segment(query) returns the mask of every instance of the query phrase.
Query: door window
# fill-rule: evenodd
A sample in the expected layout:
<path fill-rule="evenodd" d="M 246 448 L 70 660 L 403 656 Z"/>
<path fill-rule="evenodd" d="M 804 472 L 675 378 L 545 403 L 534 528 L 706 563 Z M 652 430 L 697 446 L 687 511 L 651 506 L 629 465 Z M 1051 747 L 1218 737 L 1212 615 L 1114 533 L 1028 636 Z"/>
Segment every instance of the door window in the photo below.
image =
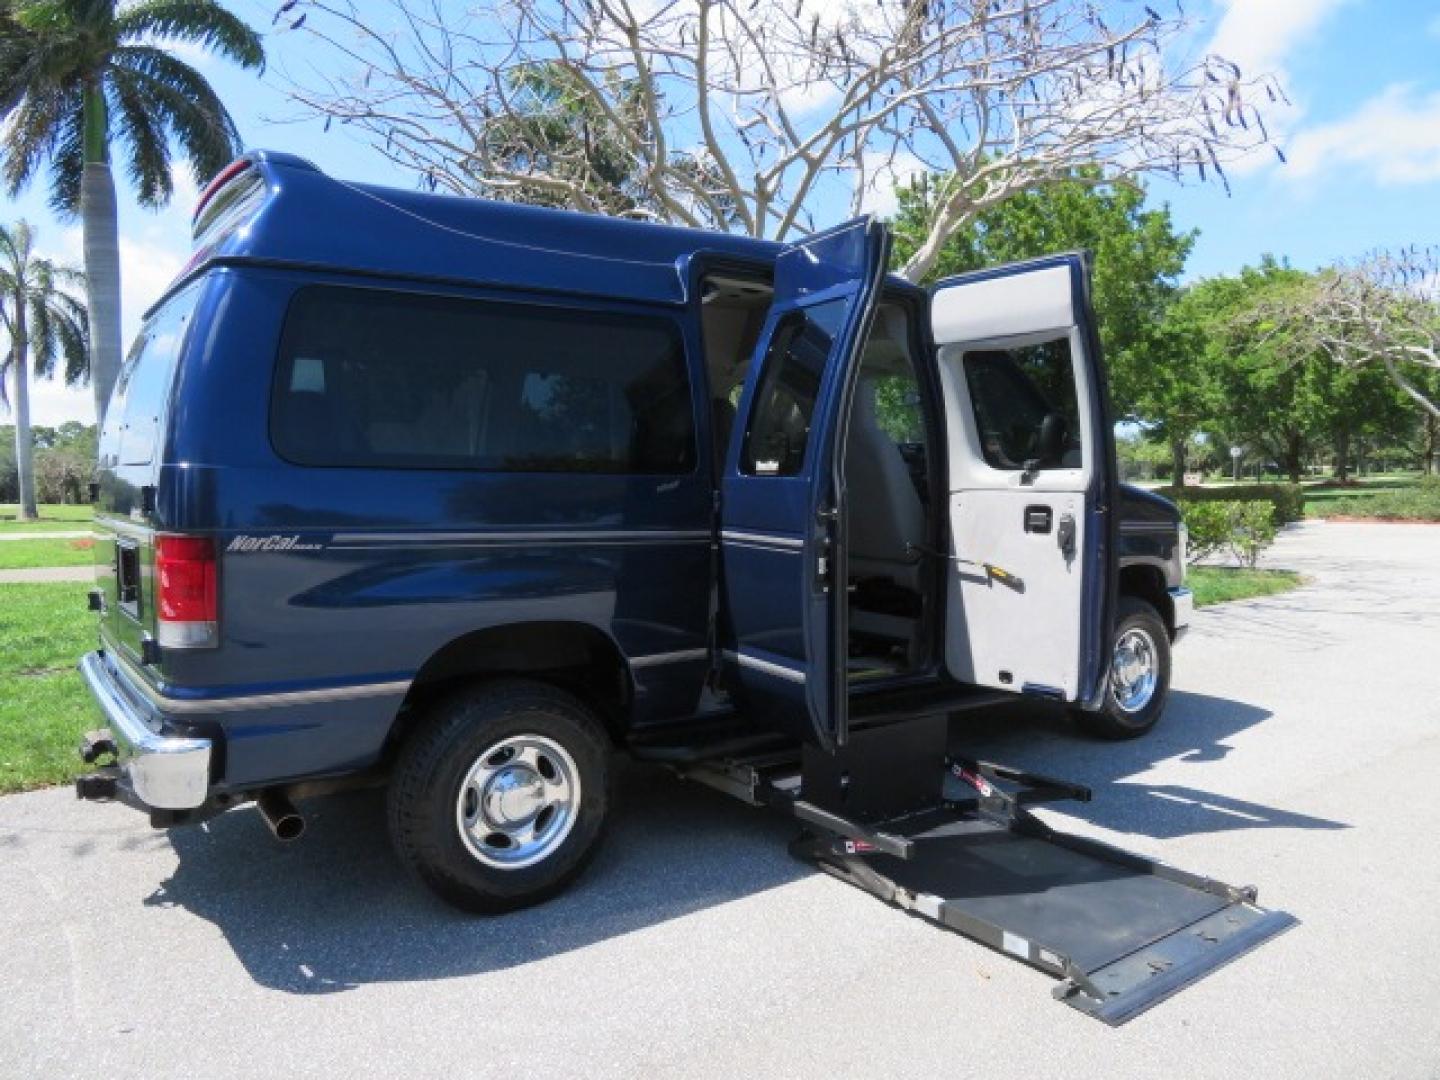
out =
<path fill-rule="evenodd" d="M 1076 468 L 1083 465 L 1077 385 L 1068 336 L 1044 342 L 1006 349 L 983 350 L 965 353 L 964 370 L 984 460 L 993 468 L 1002 470 Z"/>
<path fill-rule="evenodd" d="M 816 304 L 786 314 L 777 326 L 768 349 L 741 459 L 741 471 L 756 476 L 793 476 L 802 472 L 815 408 L 834 338 L 840 330 L 849 304 L 843 299 Z"/>

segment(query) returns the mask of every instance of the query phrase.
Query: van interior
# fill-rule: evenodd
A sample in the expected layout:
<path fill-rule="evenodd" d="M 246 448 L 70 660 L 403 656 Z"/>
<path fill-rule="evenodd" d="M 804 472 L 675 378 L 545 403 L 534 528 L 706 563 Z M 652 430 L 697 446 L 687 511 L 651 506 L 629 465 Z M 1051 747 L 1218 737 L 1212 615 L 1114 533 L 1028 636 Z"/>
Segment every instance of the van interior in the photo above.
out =
<path fill-rule="evenodd" d="M 849 499 L 849 676 L 851 683 L 907 673 L 926 661 L 924 628 L 928 617 L 924 577 L 932 508 L 928 467 L 933 439 L 928 429 L 912 349 L 910 314 L 901 304 L 881 302 L 862 361 L 850 418 L 845 467 Z M 701 311 L 718 462 L 723 458 L 735 423 L 738 400 L 771 302 L 767 284 L 746 278 L 707 277 Z M 808 433 L 808 408 L 796 416 L 802 440 Z"/>

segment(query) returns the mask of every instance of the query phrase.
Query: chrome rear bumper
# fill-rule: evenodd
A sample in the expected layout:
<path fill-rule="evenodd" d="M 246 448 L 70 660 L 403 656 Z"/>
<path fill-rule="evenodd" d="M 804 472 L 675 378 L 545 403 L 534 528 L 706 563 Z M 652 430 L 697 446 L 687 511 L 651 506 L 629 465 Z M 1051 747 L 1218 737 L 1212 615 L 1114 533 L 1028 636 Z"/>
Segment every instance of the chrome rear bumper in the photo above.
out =
<path fill-rule="evenodd" d="M 99 650 L 85 655 L 78 666 L 88 688 L 105 715 L 115 756 L 116 783 L 129 787 L 136 801 L 153 810 L 186 810 L 200 807 L 208 797 L 212 744 L 210 739 L 158 734 L 151 729 L 133 703 L 136 695 L 124 686 L 124 678 Z M 123 797 L 105 794 L 104 785 L 84 783 L 92 778 L 80 778 L 76 791 L 83 797 Z"/>

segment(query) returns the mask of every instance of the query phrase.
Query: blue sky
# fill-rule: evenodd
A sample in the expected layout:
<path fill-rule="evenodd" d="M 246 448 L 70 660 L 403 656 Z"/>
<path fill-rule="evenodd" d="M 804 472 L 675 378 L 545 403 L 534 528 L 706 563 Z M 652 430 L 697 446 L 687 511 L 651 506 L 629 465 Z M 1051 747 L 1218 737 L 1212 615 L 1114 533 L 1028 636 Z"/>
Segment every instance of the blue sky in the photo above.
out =
<path fill-rule="evenodd" d="M 1169 202 L 1178 226 L 1201 230 L 1188 272 L 1191 278 L 1229 273 L 1269 252 L 1308 268 L 1384 245 L 1440 241 L 1440 5 L 1432 0 L 1191 0 L 1185 7 L 1200 22 L 1196 34 L 1250 72 L 1272 71 L 1281 79 L 1294 106 L 1271 116 L 1291 163 L 1282 166 L 1268 154 L 1232 171 L 1232 196 L 1217 186 L 1152 181 L 1152 200 Z M 304 68 L 310 62 L 303 34 L 279 34 L 268 41 L 272 70 L 260 80 L 185 48 L 181 53 L 205 72 L 232 110 L 247 144 L 299 152 L 330 173 L 407 187 L 411 182 L 338 127 L 325 134 L 317 121 L 295 121 L 297 110 L 285 99 L 280 72 Z M 123 304 L 126 340 L 136 331 L 141 315 L 185 261 L 189 239 L 188 223 L 196 192 L 188 178 L 179 178 L 176 202 L 158 214 L 137 209 L 121 186 Z M 4 221 L 25 217 L 37 227 L 44 252 L 79 265 L 81 249 L 78 225 L 49 214 L 42 185 L 3 207 Z M 32 392 L 34 422 L 53 425 L 67 419 L 94 420 L 89 393 L 43 383 Z M 269 28 L 274 0 L 231 0 L 230 7 L 258 28 Z"/>

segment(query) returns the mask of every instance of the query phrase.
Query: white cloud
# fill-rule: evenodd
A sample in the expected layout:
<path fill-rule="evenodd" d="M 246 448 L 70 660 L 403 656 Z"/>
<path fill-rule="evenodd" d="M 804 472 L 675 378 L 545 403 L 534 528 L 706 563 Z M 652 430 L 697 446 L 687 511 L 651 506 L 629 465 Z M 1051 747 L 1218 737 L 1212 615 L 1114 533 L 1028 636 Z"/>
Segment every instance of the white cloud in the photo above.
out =
<path fill-rule="evenodd" d="M 1224 0 L 1224 10 L 1208 50 L 1223 56 L 1239 65 L 1247 77 L 1269 74 L 1283 76 L 1286 63 L 1294 51 L 1309 40 L 1318 30 L 1322 23 L 1349 0 Z"/>
<path fill-rule="evenodd" d="M 1412 85 L 1394 84 L 1359 106 L 1352 114 L 1331 123 L 1313 126 L 1296 135 L 1289 149 L 1290 168 L 1282 173 L 1299 180 L 1343 165 L 1358 168 L 1370 174 L 1379 183 L 1389 185 L 1419 184 L 1440 181 L 1440 91 L 1422 95 Z"/>
<path fill-rule="evenodd" d="M 49 381 L 32 381 L 30 387 L 30 408 L 32 425 L 55 427 L 67 421 L 76 420 L 89 424 L 94 423 L 95 415 L 92 391 L 89 386 L 73 388 L 67 387 L 61 378 Z M 7 415 L 6 422 L 13 422 Z"/>
<path fill-rule="evenodd" d="M 122 307 L 129 332 L 125 334 L 127 341 L 137 331 L 144 311 L 157 300 L 179 272 L 189 254 L 156 243 L 122 238 L 120 244 L 122 287 Z"/>
<path fill-rule="evenodd" d="M 122 221 L 120 243 L 121 271 L 122 338 L 127 346 L 138 331 L 145 311 L 155 302 L 178 273 L 188 256 L 188 249 L 177 245 L 169 218 L 175 214 L 173 210 L 160 217 L 147 222 L 137 235 L 128 234 Z M 41 250 L 48 257 L 78 268 L 83 267 L 83 236 L 79 226 L 75 225 L 61 232 L 56 250 Z"/>
<path fill-rule="evenodd" d="M 1261 104 L 1271 141 L 1289 150 L 1294 132 L 1302 126 L 1306 112 L 1302 96 L 1298 93 L 1287 67 L 1297 50 L 1311 42 L 1326 20 L 1352 0 L 1217 0 L 1222 13 L 1205 51 L 1238 64 L 1245 79 L 1275 78 L 1293 104 Z M 1266 148 L 1226 163 L 1231 176 L 1243 176 L 1267 171 L 1276 165 L 1278 159 Z M 1265 96 L 1256 91 L 1258 101 L 1264 102 Z"/>
<path fill-rule="evenodd" d="M 893 161 L 886 162 L 884 154 L 867 154 L 867 182 L 864 189 L 860 192 L 859 209 L 861 213 L 871 213 L 884 217 L 893 217 L 898 211 L 898 188 L 910 184 L 919 176 L 929 171 L 924 162 L 916 155 L 907 152 L 897 155 Z"/>

